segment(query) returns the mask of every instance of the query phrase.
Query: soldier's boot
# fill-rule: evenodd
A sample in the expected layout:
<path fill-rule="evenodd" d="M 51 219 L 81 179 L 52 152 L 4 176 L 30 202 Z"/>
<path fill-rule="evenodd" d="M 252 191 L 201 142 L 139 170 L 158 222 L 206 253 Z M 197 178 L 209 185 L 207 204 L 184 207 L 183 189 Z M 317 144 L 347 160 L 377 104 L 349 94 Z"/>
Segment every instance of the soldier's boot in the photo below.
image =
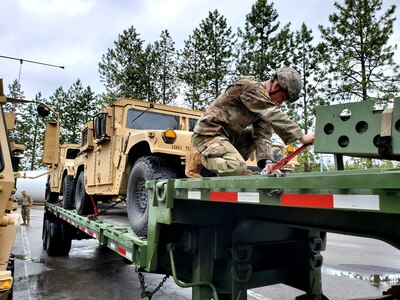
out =
<path fill-rule="evenodd" d="M 201 161 L 201 157 L 200 153 L 191 153 L 186 156 L 185 175 L 190 178 L 203 178 L 200 174 L 202 167 Z"/>

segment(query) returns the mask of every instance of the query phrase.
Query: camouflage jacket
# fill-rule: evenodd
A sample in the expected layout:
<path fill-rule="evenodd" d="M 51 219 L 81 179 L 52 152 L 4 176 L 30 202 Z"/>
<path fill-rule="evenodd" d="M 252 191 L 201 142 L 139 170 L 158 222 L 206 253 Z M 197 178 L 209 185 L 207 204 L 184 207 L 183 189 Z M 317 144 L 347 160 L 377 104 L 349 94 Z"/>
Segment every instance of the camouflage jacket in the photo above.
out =
<path fill-rule="evenodd" d="M 29 195 L 27 196 L 22 196 L 21 199 L 21 205 L 24 206 L 28 206 L 33 204 L 33 201 L 31 196 Z"/>
<path fill-rule="evenodd" d="M 291 143 L 297 140 L 303 136 L 303 132 L 299 126 L 280 110 L 278 104 L 272 100 L 266 92 L 262 82 L 253 77 L 248 76 L 228 86 L 226 90 L 215 100 L 199 120 L 194 129 L 195 134 L 206 136 L 214 136 L 219 135 L 227 137 L 234 144 L 246 127 L 253 125 L 254 139 L 270 139 L 273 130 L 282 139 L 285 144 Z"/>

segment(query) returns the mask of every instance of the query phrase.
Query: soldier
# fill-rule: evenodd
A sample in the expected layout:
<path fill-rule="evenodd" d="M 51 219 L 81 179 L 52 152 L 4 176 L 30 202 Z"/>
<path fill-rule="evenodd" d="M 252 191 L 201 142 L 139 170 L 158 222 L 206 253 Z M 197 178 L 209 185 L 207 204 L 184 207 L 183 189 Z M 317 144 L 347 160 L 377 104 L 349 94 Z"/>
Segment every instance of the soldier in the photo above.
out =
<path fill-rule="evenodd" d="M 256 150 L 257 162 L 258 166 L 263 169 L 267 164 L 273 164 L 271 150 L 271 136 L 273 131 L 287 144 L 292 143 L 297 140 L 304 144 L 312 144 L 314 140 L 314 134 L 304 134 L 300 127 L 278 108 L 284 101 L 293 102 L 299 98 L 302 85 L 299 73 L 291 67 L 278 68 L 273 77 L 264 83 L 253 77 L 248 76 L 231 84 L 210 106 L 196 124 L 192 140 L 196 152 L 187 156 L 185 174 L 189 177 L 201 178 L 200 173 L 202 166 L 220 176 L 241 175 L 251 175 L 251 172 L 247 170 L 246 161 L 254 150 Z"/>
<path fill-rule="evenodd" d="M 33 204 L 33 201 L 31 196 L 27 194 L 27 192 L 26 191 L 22 191 L 21 206 L 21 212 L 23 221 L 22 225 L 29 225 L 30 221 L 30 210 Z"/>

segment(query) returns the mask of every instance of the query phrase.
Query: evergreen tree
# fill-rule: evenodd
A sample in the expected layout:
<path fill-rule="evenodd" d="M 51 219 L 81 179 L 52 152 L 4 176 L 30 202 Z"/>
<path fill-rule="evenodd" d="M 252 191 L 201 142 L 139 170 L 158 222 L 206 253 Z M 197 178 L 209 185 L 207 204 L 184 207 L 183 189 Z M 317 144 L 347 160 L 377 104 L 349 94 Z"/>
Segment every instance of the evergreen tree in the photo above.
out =
<path fill-rule="evenodd" d="M 141 93 L 143 95 L 138 99 L 145 100 L 152 102 L 160 102 L 160 95 L 157 90 L 156 84 L 158 77 L 158 72 L 159 68 L 158 64 L 159 58 L 158 54 L 155 50 L 153 45 L 148 44 L 145 49 L 140 63 L 140 67 L 142 74 L 143 81 L 143 85 Z"/>
<path fill-rule="evenodd" d="M 42 160 L 43 148 L 45 125 L 44 119 L 37 113 L 37 103 L 31 103 L 21 107 L 21 112 L 24 111 L 24 113 L 19 120 L 16 130 L 21 138 L 24 138 L 19 142 L 25 145 L 25 150 L 23 159 L 20 161 L 26 170 L 36 170 L 44 166 L 41 161 Z M 43 102 L 46 100 L 42 98 L 40 91 L 35 97 L 35 101 Z"/>
<path fill-rule="evenodd" d="M 144 58 L 143 43 L 144 41 L 140 39 L 136 30 L 133 26 L 128 29 L 118 36 L 118 40 L 114 42 L 115 48 L 113 49 L 108 49 L 107 53 L 102 56 L 102 60 L 99 64 L 99 71 L 102 81 L 104 81 L 107 92 L 119 97 L 125 97 L 141 99 L 145 96 L 144 92 L 146 89 L 147 79 L 144 75 L 143 64 Z"/>
<path fill-rule="evenodd" d="M 50 105 L 60 114 L 61 130 L 60 143 L 79 143 L 80 139 L 80 130 L 84 125 L 90 121 L 90 120 L 98 110 L 97 104 L 97 98 L 94 94 L 89 86 L 84 88 L 79 78 L 65 93 L 62 87 L 58 88 L 52 96 L 50 96 Z"/>
<path fill-rule="evenodd" d="M 191 34 L 188 39 L 184 42 L 185 44 L 184 49 L 178 53 L 180 58 L 178 69 L 178 79 L 183 83 L 184 89 L 183 89 L 185 98 L 184 101 L 189 104 L 190 109 L 203 109 L 206 105 L 201 99 L 202 88 L 205 84 L 204 79 L 201 75 L 201 71 L 199 67 L 201 59 L 201 54 L 200 47 L 197 40 Z M 197 34 L 198 28 L 193 31 Z"/>
<path fill-rule="evenodd" d="M 194 29 L 193 33 L 185 43 L 185 47 L 180 54 L 181 58 L 178 77 L 185 83 L 185 101 L 190 103 L 191 109 L 203 109 L 209 105 L 221 92 L 223 87 L 226 87 L 230 78 L 233 58 L 233 49 L 235 42 L 235 36 L 232 32 L 231 28 L 227 25 L 226 18 L 221 16 L 217 10 L 210 12 L 207 18 L 200 23 L 199 27 Z"/>
<path fill-rule="evenodd" d="M 69 89 L 67 93 L 67 102 L 63 111 L 63 116 L 62 123 L 63 127 L 67 132 L 66 142 L 75 143 L 79 143 L 80 139 L 80 130 L 92 117 L 96 112 L 96 100 L 94 94 L 91 90 L 89 86 L 85 89 L 82 84 L 82 82 L 78 79 Z"/>
<path fill-rule="evenodd" d="M 238 28 L 238 36 L 242 39 L 238 55 L 238 63 L 236 68 L 239 75 L 252 75 L 262 79 L 270 78 L 278 67 L 291 64 L 288 54 L 292 46 L 292 34 L 289 29 L 290 23 L 285 26 L 279 32 L 280 22 L 277 21 L 278 15 L 272 1 L 269 5 L 268 0 L 257 0 L 255 4 L 252 6 L 251 11 L 246 17 L 245 27 L 244 30 Z"/>
<path fill-rule="evenodd" d="M 43 151 L 44 122 L 42 118 L 38 114 L 36 110 L 38 105 L 34 103 L 30 103 L 28 104 L 10 104 L 6 109 L 16 114 L 16 117 L 14 129 L 10 136 L 11 139 L 14 143 L 24 145 L 25 149 L 23 156 L 20 161 L 20 165 L 19 167 L 25 170 L 35 170 L 43 166 L 41 163 L 41 158 Z M 24 99 L 24 94 L 19 83 L 16 79 L 12 84 L 8 86 L 9 90 L 9 98 Z M 35 97 L 36 101 L 44 102 L 45 101 L 42 97 L 40 92 Z"/>
<path fill-rule="evenodd" d="M 19 82 L 15 79 L 12 83 L 13 84 L 8 85 L 8 88 L 9 92 L 8 97 L 16 99 L 24 99 L 24 94 L 22 90 L 21 91 L 21 86 Z M 17 104 L 13 103 L 8 103 L 4 105 L 5 111 L 14 112 L 16 112 L 17 106 Z"/>
<path fill-rule="evenodd" d="M 300 30 L 294 33 L 293 47 L 290 53 L 292 65 L 299 73 L 301 77 L 303 86 L 303 92 L 298 100 L 292 104 L 288 104 L 289 108 L 288 113 L 293 120 L 297 122 L 306 134 L 313 131 L 315 118 L 315 107 L 330 104 L 320 91 L 322 82 L 326 79 L 326 71 L 320 61 L 319 53 L 317 47 L 313 45 L 314 38 L 310 29 L 303 23 Z M 302 163 L 304 171 L 311 171 L 311 165 L 315 163 L 315 159 L 309 148 L 302 155 Z"/>
<path fill-rule="evenodd" d="M 158 61 L 158 74 L 156 80 L 156 87 L 160 96 L 160 99 L 163 104 L 171 103 L 176 99 L 177 95 L 177 88 L 178 84 L 177 75 L 177 58 L 176 51 L 174 46 L 174 42 L 169 34 L 168 30 L 163 30 L 160 36 L 160 40 L 155 42 L 155 52 L 157 53 Z"/>
<path fill-rule="evenodd" d="M 64 91 L 62 87 L 59 87 L 54 93 L 53 95 L 49 97 L 49 105 L 57 112 L 58 112 L 61 124 L 60 125 L 60 131 L 61 129 L 60 138 L 60 144 L 66 143 L 67 137 L 67 131 L 64 127 L 63 123 L 64 117 L 64 113 L 67 114 L 67 110 L 66 108 L 69 102 L 67 93 Z M 53 113 L 50 117 L 50 118 L 54 118 L 54 117 Z M 52 120 L 55 121 L 57 120 Z"/>
<path fill-rule="evenodd" d="M 199 30 L 194 32 L 194 36 L 197 40 L 197 44 L 201 46 L 199 50 L 202 51 L 200 67 L 200 74 L 203 78 L 202 81 L 206 83 L 203 87 L 201 97 L 206 100 L 207 106 L 221 93 L 223 87 L 228 86 L 228 80 L 231 80 L 231 72 L 233 60 L 233 49 L 236 42 L 235 37 L 230 26 L 228 27 L 226 18 L 220 15 L 217 9 L 212 12 L 210 12 L 207 18 L 200 23 Z"/>
<path fill-rule="evenodd" d="M 321 53 L 325 53 L 325 61 L 331 68 L 335 85 L 331 87 L 331 96 L 336 99 L 349 101 L 360 100 L 364 101 L 373 98 L 387 100 L 400 93 L 399 83 L 400 79 L 399 70 L 399 65 L 394 62 L 394 50 L 396 45 L 392 46 L 388 45 L 389 36 L 393 34 L 394 14 L 397 6 L 393 5 L 386 11 L 378 16 L 382 8 L 382 0 L 345 0 L 343 4 L 335 2 L 334 6 L 339 11 L 329 16 L 331 27 L 325 27 L 319 26 L 322 36 L 323 42 L 320 47 Z"/>

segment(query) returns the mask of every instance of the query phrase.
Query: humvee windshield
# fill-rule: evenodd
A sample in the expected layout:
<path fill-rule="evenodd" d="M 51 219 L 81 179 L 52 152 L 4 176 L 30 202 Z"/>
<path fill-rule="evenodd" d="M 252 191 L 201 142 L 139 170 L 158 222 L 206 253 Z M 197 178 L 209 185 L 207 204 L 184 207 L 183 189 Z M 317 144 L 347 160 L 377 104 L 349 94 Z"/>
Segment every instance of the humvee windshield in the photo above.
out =
<path fill-rule="evenodd" d="M 167 115 L 159 113 L 146 111 L 144 114 L 141 110 L 129 109 L 127 116 L 126 128 L 135 129 L 144 129 L 163 130 L 168 129 L 179 130 L 179 116 Z M 140 117 L 137 117 L 142 113 L 143 113 Z"/>

